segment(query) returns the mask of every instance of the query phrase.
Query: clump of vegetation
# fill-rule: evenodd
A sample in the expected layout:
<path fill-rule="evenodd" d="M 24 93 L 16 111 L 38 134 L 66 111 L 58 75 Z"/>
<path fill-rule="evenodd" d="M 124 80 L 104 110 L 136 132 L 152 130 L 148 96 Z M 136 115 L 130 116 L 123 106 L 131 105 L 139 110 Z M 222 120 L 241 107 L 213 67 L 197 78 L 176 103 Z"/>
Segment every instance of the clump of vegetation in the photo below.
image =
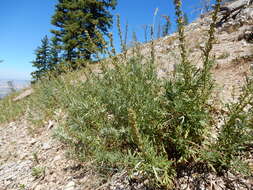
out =
<path fill-rule="evenodd" d="M 37 178 L 41 178 L 45 176 L 45 167 L 34 167 L 33 166 L 31 175 L 37 179 Z"/>
<path fill-rule="evenodd" d="M 123 55 L 117 55 L 111 39 L 111 51 L 108 58 L 99 61 L 99 65 L 92 66 L 85 62 L 86 66 L 81 71 L 69 72 L 57 77 L 49 72 L 46 77 L 36 82 L 33 86 L 35 92 L 28 102 L 31 119 L 39 123 L 57 116 L 55 112 L 60 109 L 64 114 L 64 119 L 58 115 L 59 125 L 55 132 L 55 136 L 68 145 L 74 157 L 82 161 L 92 160 L 100 171 L 110 176 L 123 169 L 129 171 L 129 173 L 136 172 L 140 175 L 149 179 L 150 185 L 168 188 L 172 188 L 174 178 L 182 173 L 182 168 L 186 168 L 190 165 L 196 165 L 200 164 L 221 174 L 227 171 L 238 171 L 248 173 L 247 163 L 242 160 L 252 145 L 252 121 L 253 87 L 252 78 L 248 80 L 238 101 L 227 106 L 228 112 L 224 117 L 224 122 L 215 140 L 208 137 L 217 123 L 212 113 L 212 106 L 210 100 L 214 84 L 211 75 L 211 71 L 214 61 L 210 54 L 214 40 L 215 25 L 221 0 L 217 0 L 210 27 L 208 33 L 209 37 L 203 52 L 203 68 L 199 69 L 189 61 L 184 32 L 185 23 L 180 0 L 175 0 L 181 58 L 173 77 L 166 79 L 159 79 L 156 72 L 154 42 L 150 42 L 151 48 L 150 58 L 142 56 L 139 47 L 134 49 L 135 55 L 129 58 L 125 48 L 125 42 L 119 29 L 122 51 Z M 34 168 L 34 176 L 41 176 L 43 170 Z M 93 47 L 97 43 L 92 43 L 92 38 L 88 38 L 90 43 Z M 154 29 L 151 26 L 151 37 Z M 85 75 L 85 79 L 80 78 Z"/>
<path fill-rule="evenodd" d="M 29 102 L 29 99 L 27 99 L 23 101 L 18 102 L 14 102 L 13 99 L 16 95 L 17 97 L 18 92 L 13 92 L 13 93 L 7 96 L 0 100 L 0 123 L 7 123 L 12 121 L 25 114 L 25 113 L 27 109 L 27 102 Z"/>
<path fill-rule="evenodd" d="M 227 52 L 222 53 L 219 57 L 218 55 L 217 59 L 224 59 L 228 58 L 230 54 Z"/>
<path fill-rule="evenodd" d="M 101 77 L 94 75 L 87 81 L 75 88 L 74 94 L 68 97 L 75 101 L 69 100 L 67 121 L 63 127 L 58 131 L 58 135 L 66 142 L 69 142 L 74 149 L 80 159 L 85 159 L 89 158 L 98 162 L 101 168 L 122 167 L 129 167 L 134 168 L 139 161 L 139 167 L 147 167 L 151 172 L 155 166 L 159 173 L 164 172 L 165 174 L 168 172 L 164 167 L 168 168 L 166 156 L 160 146 L 159 133 L 160 135 L 161 122 L 165 120 L 166 111 L 163 104 L 167 104 L 165 98 L 158 95 L 163 93 L 161 87 L 162 83 L 157 77 L 154 65 L 148 62 L 142 65 L 140 56 L 131 59 L 125 64 L 119 64 L 117 69 L 109 69 L 105 71 Z M 160 158 L 160 162 L 155 162 L 156 158 Z"/>
<path fill-rule="evenodd" d="M 221 126 L 220 133 L 215 143 L 211 143 L 207 145 L 207 150 L 203 151 L 202 155 L 207 162 L 213 166 L 218 173 L 222 174 L 229 170 L 233 172 L 237 172 L 242 173 L 247 175 L 251 175 L 252 173 L 247 162 L 245 162 L 245 158 L 249 156 L 252 149 L 253 137 L 253 129 L 252 124 L 253 112 L 252 108 L 253 98 L 252 94 L 253 90 L 253 83 L 252 79 L 248 79 L 239 98 L 237 102 L 229 104 L 227 104 L 228 113 L 224 117 L 224 124 Z"/>

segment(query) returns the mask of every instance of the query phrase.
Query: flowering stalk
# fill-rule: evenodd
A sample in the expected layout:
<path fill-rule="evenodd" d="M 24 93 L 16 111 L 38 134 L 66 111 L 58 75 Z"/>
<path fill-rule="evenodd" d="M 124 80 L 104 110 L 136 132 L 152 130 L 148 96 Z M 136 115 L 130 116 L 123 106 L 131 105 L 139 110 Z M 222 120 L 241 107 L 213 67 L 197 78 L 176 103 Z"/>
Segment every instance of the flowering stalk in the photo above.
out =
<path fill-rule="evenodd" d="M 203 88 L 206 89 L 207 74 L 210 69 L 211 69 L 210 58 L 210 53 L 213 47 L 213 45 L 215 38 L 214 33 L 215 35 L 215 26 L 217 22 L 217 16 L 220 9 L 220 5 L 222 0 L 216 0 L 216 3 L 214 13 L 212 15 L 212 23 L 210 25 L 209 32 L 208 30 L 209 38 L 206 44 L 204 49 L 201 51 L 203 51 L 204 59 L 204 73 L 203 78 L 204 84 Z"/>
<path fill-rule="evenodd" d="M 189 83 L 190 77 L 189 62 L 187 58 L 187 55 L 185 43 L 184 25 L 183 18 L 183 12 L 181 8 L 182 5 L 181 0 L 174 0 L 175 10 L 176 10 L 177 22 L 178 31 L 179 35 L 180 47 L 180 53 L 182 61 L 183 69 L 183 75 L 186 85 Z"/>

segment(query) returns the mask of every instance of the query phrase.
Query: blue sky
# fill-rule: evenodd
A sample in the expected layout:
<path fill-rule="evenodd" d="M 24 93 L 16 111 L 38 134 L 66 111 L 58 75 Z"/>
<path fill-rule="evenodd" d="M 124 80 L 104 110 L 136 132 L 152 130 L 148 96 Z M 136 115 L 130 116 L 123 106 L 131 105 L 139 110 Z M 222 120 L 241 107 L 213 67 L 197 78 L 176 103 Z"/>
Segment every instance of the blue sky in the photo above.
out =
<path fill-rule="evenodd" d="M 50 35 L 50 31 L 53 27 L 50 23 L 54 11 L 54 7 L 58 0 L 0 0 L 0 60 L 4 60 L 4 62 L 0 64 L 0 79 L 30 79 L 30 74 L 34 69 L 32 66 L 31 62 L 34 58 L 34 51 L 40 44 L 40 40 L 46 35 Z M 174 11 L 172 0 L 118 0 L 118 5 L 113 14 L 120 14 L 123 28 L 127 20 L 128 21 L 129 27 L 129 39 L 133 31 L 137 32 L 138 39 L 142 42 L 144 34 L 142 26 L 152 24 L 153 20 L 153 15 L 156 8 L 159 9 L 156 21 L 158 24 L 159 20 L 159 15 L 169 15 L 173 21 L 175 20 Z M 192 21 L 196 17 L 196 13 L 193 12 L 194 7 L 199 7 L 199 0 L 185 0 L 183 8 Z M 112 31 L 115 35 L 115 41 L 117 48 L 119 43 L 117 35 L 117 31 L 114 24 Z"/>

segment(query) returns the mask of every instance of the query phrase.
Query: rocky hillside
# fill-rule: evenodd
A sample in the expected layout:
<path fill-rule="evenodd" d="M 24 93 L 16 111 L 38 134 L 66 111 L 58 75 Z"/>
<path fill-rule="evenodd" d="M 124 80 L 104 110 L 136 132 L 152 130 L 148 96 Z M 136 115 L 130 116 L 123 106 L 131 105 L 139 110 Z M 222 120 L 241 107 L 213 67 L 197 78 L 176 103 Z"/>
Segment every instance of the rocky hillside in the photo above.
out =
<path fill-rule="evenodd" d="M 253 58 L 252 54 L 253 50 L 253 4 L 243 6 L 239 3 L 234 9 L 240 8 L 232 13 L 227 13 L 224 11 L 220 12 L 219 17 L 219 22 L 217 25 L 216 36 L 216 40 L 212 51 L 212 55 L 215 59 L 215 64 L 213 71 L 214 78 L 217 84 L 218 91 L 217 91 L 219 99 L 226 103 L 232 100 L 232 91 L 235 90 L 237 95 L 239 92 L 241 87 L 244 83 L 245 76 L 249 73 L 253 65 Z M 201 63 L 202 53 L 201 48 L 203 48 L 207 40 L 209 27 L 211 20 L 211 13 L 208 13 L 186 27 L 186 42 L 188 46 L 188 53 L 192 63 L 201 67 Z M 155 43 L 156 58 L 160 68 L 158 72 L 161 77 L 165 77 L 172 73 L 180 58 L 179 51 L 179 41 L 177 38 L 177 33 L 158 40 Z M 244 1 L 239 0 L 234 3 L 241 2 L 243 5 L 248 1 Z M 145 54 L 148 54 L 148 48 L 146 48 Z M 233 8 L 233 3 L 228 5 Z"/>
<path fill-rule="evenodd" d="M 57 125 L 57 121 L 50 120 L 44 121 L 43 128 L 37 128 L 29 122 L 29 117 L 26 113 L 23 117 L 8 124 L 2 124 L 0 127 L 0 190 L 86 190 L 90 189 L 102 190 L 111 189 L 115 190 L 150 189 L 145 186 L 146 181 L 138 178 L 138 173 L 130 180 L 125 171 L 112 176 L 109 181 L 105 181 L 102 175 L 93 170 L 92 163 L 85 163 L 73 160 L 68 156 L 68 152 L 65 146 L 53 138 L 53 132 Z M 238 0 L 223 6 L 219 15 L 219 22 L 216 29 L 216 40 L 212 51 L 212 55 L 215 59 L 215 65 L 212 71 L 216 84 L 216 90 L 213 96 L 221 110 L 224 104 L 231 101 L 240 94 L 240 89 L 245 82 L 245 78 L 250 72 L 253 65 L 253 6 L 252 1 L 248 1 Z M 226 189 L 241 190 L 253 190 L 253 176 L 245 178 L 230 173 L 226 176 L 219 176 L 213 173 L 199 175 L 190 170 L 189 175 L 177 179 L 177 189 L 185 189 L 190 190 L 195 189 L 222 190 Z M 160 77 L 167 77 L 172 74 L 180 58 L 179 53 L 179 42 L 176 33 L 164 38 L 159 39 L 155 41 L 156 60 L 158 65 L 158 73 Z M 208 13 L 186 27 L 186 40 L 188 47 L 188 53 L 192 63 L 202 67 L 201 63 L 202 53 L 201 49 L 204 45 L 207 39 L 207 33 L 211 19 L 211 13 Z M 150 44 L 145 44 L 141 46 L 142 54 L 149 55 Z M 64 118 L 64 113 L 60 110 L 56 110 L 54 114 L 58 116 L 57 118 Z"/>

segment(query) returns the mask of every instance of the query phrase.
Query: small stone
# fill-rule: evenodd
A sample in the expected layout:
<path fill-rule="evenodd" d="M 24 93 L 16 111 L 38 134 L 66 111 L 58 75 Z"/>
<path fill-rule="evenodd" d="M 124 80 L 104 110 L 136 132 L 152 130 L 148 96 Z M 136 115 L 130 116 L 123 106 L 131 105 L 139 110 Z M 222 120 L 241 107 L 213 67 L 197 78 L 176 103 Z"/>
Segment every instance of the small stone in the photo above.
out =
<path fill-rule="evenodd" d="M 35 188 L 35 190 L 42 190 L 46 188 L 42 186 L 44 185 L 37 185 Z"/>
<path fill-rule="evenodd" d="M 227 178 L 232 179 L 236 178 L 235 177 L 231 172 L 227 172 Z"/>
<path fill-rule="evenodd" d="M 55 173 L 53 173 L 51 179 L 50 180 L 51 182 L 56 183 L 57 181 L 57 174 Z"/>
<path fill-rule="evenodd" d="M 70 182 L 65 186 L 64 190 L 75 190 L 75 182 L 72 181 Z"/>
<path fill-rule="evenodd" d="M 36 139 L 31 139 L 31 140 L 29 143 L 31 147 L 33 145 L 37 142 Z"/>
<path fill-rule="evenodd" d="M 61 155 L 57 155 L 54 159 L 53 161 L 55 161 L 53 162 L 57 161 L 61 159 Z"/>
<path fill-rule="evenodd" d="M 14 127 L 16 125 L 15 122 L 11 122 L 10 124 L 9 122 L 9 127 Z"/>
<path fill-rule="evenodd" d="M 53 128 L 54 124 L 54 122 L 50 120 L 49 120 L 47 128 L 47 130 L 51 130 L 49 129 Z"/>
<path fill-rule="evenodd" d="M 20 156 L 21 160 L 23 160 L 29 156 L 29 154 L 25 152 L 23 154 L 22 152 Z"/>
<path fill-rule="evenodd" d="M 43 143 L 42 148 L 44 150 L 46 150 L 51 149 L 51 145 L 48 143 Z"/>

